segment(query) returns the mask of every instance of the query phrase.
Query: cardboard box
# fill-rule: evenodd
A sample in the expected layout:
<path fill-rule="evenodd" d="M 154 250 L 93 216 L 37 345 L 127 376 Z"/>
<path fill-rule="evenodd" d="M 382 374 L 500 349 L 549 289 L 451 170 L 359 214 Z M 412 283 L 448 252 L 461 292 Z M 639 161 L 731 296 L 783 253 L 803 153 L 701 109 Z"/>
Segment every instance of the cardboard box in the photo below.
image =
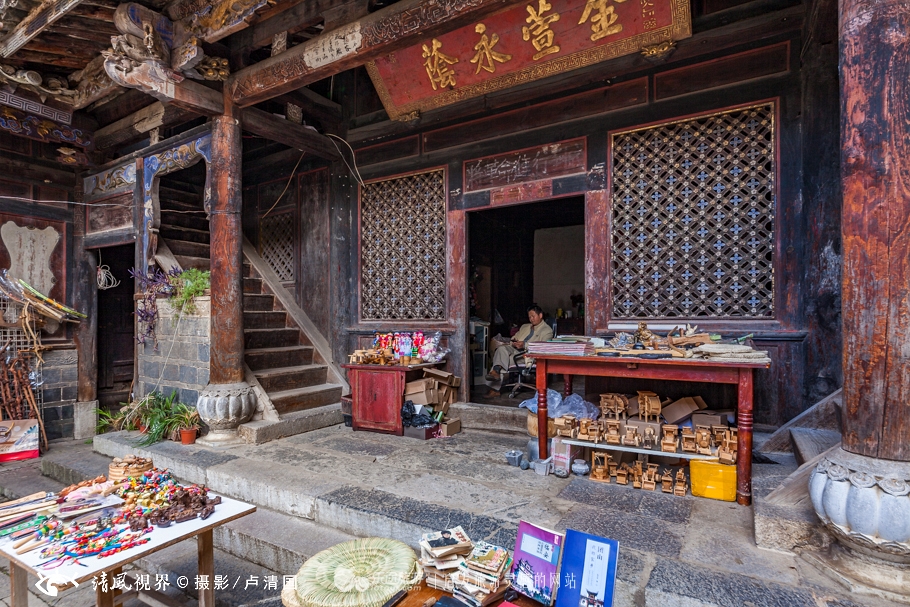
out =
<path fill-rule="evenodd" d="M 699 410 L 703 410 L 708 408 L 707 404 L 701 396 L 693 396 L 692 398 L 698 406 Z"/>
<path fill-rule="evenodd" d="M 567 471 L 571 471 L 571 465 L 575 459 L 583 458 L 583 451 L 584 447 L 565 443 L 562 438 L 556 437 L 551 440 L 551 453 L 554 469 L 562 469 Z"/>
<path fill-rule="evenodd" d="M 690 418 L 692 414 L 698 410 L 698 405 L 691 397 L 686 397 L 676 401 L 668 406 L 662 409 L 662 415 L 668 424 L 678 424 Z"/>
<path fill-rule="evenodd" d="M 691 419 L 694 426 L 703 425 L 701 426 L 727 425 L 727 418 L 726 414 L 716 413 L 718 412 L 704 411 L 700 411 L 692 414 Z"/>
<path fill-rule="evenodd" d="M 442 436 L 453 436 L 461 431 L 461 422 L 459 418 L 446 418 L 439 425 Z"/>
<path fill-rule="evenodd" d="M 428 378 L 449 386 L 455 386 L 457 379 L 460 386 L 460 378 L 458 378 L 451 373 L 435 368 L 426 368 L 424 371 L 424 378 Z"/>
<path fill-rule="evenodd" d="M 428 440 L 434 436 L 439 428 L 438 424 L 427 428 L 418 428 L 407 426 L 403 427 L 403 436 L 423 440 Z"/>
<path fill-rule="evenodd" d="M 409 400 L 416 405 L 435 405 L 439 403 L 439 398 L 437 390 L 434 387 L 420 392 L 405 395 L 405 400 Z"/>
<path fill-rule="evenodd" d="M 405 395 L 417 393 L 436 388 L 436 384 L 435 380 L 426 378 L 408 382 L 405 385 Z"/>

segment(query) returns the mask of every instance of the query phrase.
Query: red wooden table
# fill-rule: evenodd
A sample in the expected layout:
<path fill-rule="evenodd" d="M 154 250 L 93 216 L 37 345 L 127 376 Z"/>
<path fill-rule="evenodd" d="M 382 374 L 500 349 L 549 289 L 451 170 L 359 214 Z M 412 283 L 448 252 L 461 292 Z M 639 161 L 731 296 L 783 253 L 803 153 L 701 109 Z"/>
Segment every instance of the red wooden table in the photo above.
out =
<path fill-rule="evenodd" d="M 565 396 L 572 394 L 572 375 L 578 375 L 633 378 L 734 384 L 738 386 L 737 411 L 738 443 L 737 464 L 737 502 L 748 506 L 751 502 L 752 435 L 753 415 L 753 370 L 768 368 L 768 363 L 730 362 L 713 362 L 709 360 L 676 358 L 651 360 L 631 357 L 572 356 L 535 354 L 538 397 L 539 448 L 543 458 L 548 457 L 546 388 L 548 374 L 563 374 L 565 381 Z"/>
<path fill-rule="evenodd" d="M 405 384 L 409 381 L 422 378 L 422 369 L 436 367 L 439 363 L 424 363 L 410 366 L 392 365 L 388 366 L 372 364 L 343 364 L 342 367 L 348 370 L 348 377 L 352 392 L 352 430 L 365 430 L 403 435 L 401 413 Z"/>

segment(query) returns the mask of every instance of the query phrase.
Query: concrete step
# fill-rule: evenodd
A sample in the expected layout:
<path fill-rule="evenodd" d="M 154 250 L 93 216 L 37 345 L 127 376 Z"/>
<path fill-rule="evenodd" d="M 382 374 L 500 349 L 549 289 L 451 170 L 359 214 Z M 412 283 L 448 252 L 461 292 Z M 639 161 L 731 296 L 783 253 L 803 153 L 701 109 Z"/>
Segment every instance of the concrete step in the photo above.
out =
<path fill-rule="evenodd" d="M 271 393 L 268 395 L 280 416 L 291 412 L 304 410 L 340 402 L 342 386 L 327 383 Z"/>
<path fill-rule="evenodd" d="M 256 371 L 278 367 L 307 365 L 313 363 L 314 348 L 310 346 L 298 345 L 278 347 L 249 348 L 244 351 L 245 361 L 252 371 Z"/>
<path fill-rule="evenodd" d="M 244 323 L 244 327 L 248 329 L 260 329 L 283 328 L 287 327 L 287 313 L 283 310 L 249 311 L 244 310 L 243 317 Z"/>
<path fill-rule="evenodd" d="M 168 239 L 167 243 L 172 253 L 176 256 L 182 256 L 210 259 L 210 245 L 207 243 L 179 240 Z"/>
<path fill-rule="evenodd" d="M 254 278 L 245 277 L 243 280 L 243 290 L 244 294 L 258 294 L 262 293 L 262 280 L 258 278 Z"/>
<path fill-rule="evenodd" d="M 275 440 L 341 424 L 343 420 L 340 403 L 283 414 L 279 421 L 260 420 L 242 424 L 239 429 L 240 436 L 248 443 L 255 444 L 260 444 Z"/>
<path fill-rule="evenodd" d="M 274 296 L 269 294 L 245 294 L 243 298 L 243 307 L 244 311 L 269 311 L 273 310 L 274 304 Z"/>
<path fill-rule="evenodd" d="M 306 365 L 271 368 L 255 372 L 256 377 L 267 393 L 271 393 L 325 383 L 327 379 L 327 366 L 315 364 Z"/>
<path fill-rule="evenodd" d="M 210 269 L 210 260 L 206 258 L 179 255 L 175 255 L 175 258 L 183 269 L 188 269 L 193 268 L 205 271 Z"/>
<path fill-rule="evenodd" d="M 244 347 L 252 349 L 274 347 L 279 347 L 294 346 L 299 344 L 300 332 L 298 328 L 270 328 L 266 329 L 245 329 L 244 334 L 245 342 Z"/>
<path fill-rule="evenodd" d="M 797 461 L 800 465 L 812 459 L 841 442 L 841 434 L 835 431 L 829 430 L 809 428 L 791 428 L 790 431 L 793 453 Z"/>
<path fill-rule="evenodd" d="M 196 229 L 172 225 L 162 225 L 160 229 L 160 233 L 163 238 L 168 241 L 173 240 L 188 241 L 192 242 L 210 244 L 210 232 L 207 230 Z"/>

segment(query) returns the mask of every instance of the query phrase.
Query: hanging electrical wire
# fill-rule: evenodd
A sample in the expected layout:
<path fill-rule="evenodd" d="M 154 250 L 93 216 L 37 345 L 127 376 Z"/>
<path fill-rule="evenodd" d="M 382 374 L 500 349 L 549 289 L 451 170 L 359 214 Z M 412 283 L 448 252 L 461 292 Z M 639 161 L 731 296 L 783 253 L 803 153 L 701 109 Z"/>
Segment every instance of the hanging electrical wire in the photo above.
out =
<path fill-rule="evenodd" d="M 98 265 L 97 272 L 97 285 L 99 290 L 105 290 L 116 287 L 121 283 L 114 277 L 108 265 Z M 99 264 L 101 260 L 101 255 L 99 250 Z"/>

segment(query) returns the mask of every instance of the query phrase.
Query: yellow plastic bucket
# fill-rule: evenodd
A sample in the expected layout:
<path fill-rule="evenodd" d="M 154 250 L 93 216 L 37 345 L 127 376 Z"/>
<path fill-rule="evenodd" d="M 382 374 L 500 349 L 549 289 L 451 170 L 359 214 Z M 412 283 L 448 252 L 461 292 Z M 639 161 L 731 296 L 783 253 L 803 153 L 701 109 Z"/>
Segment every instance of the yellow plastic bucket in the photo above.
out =
<path fill-rule="evenodd" d="M 735 465 L 725 465 L 715 462 L 699 460 L 691 460 L 690 465 L 691 491 L 696 496 L 725 501 L 735 501 L 736 497 L 737 475 Z"/>

